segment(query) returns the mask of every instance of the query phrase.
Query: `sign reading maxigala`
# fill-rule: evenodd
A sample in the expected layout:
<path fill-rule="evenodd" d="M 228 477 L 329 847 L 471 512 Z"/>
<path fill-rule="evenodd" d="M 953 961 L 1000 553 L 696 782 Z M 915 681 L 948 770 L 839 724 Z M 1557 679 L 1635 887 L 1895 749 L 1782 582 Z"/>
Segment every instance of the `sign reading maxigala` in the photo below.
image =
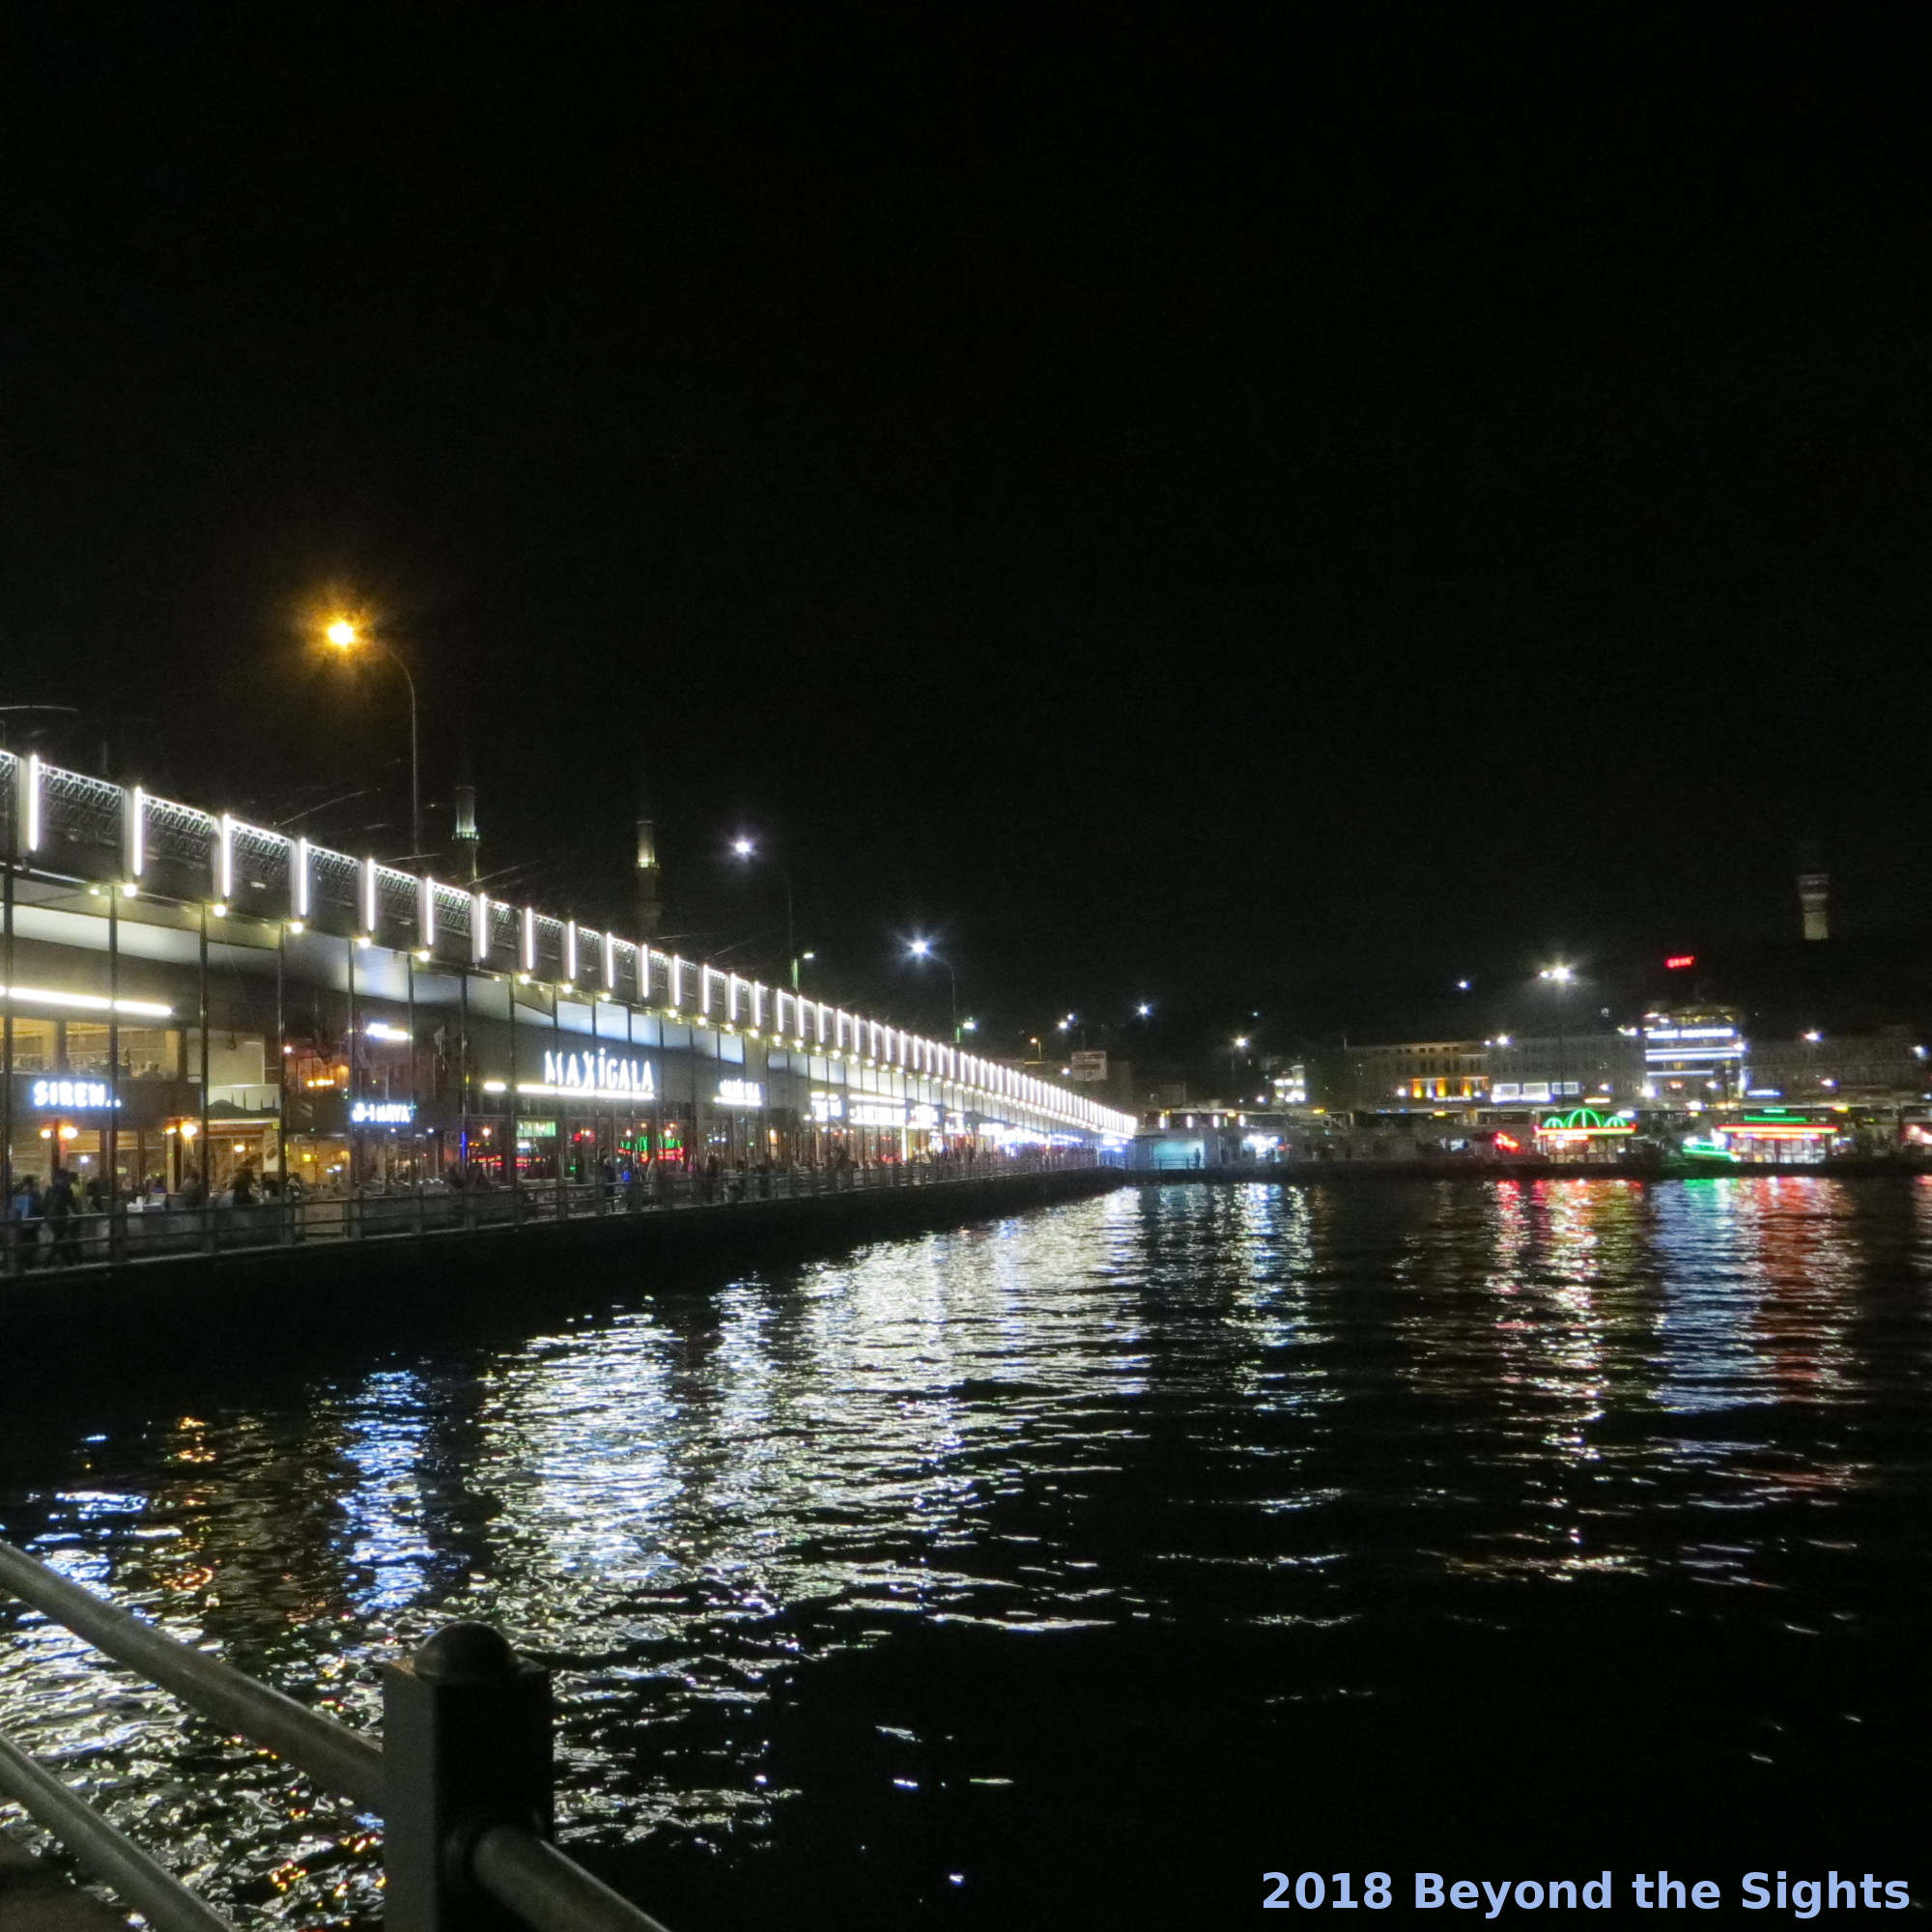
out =
<path fill-rule="evenodd" d="M 637 1058 L 616 1056 L 601 1049 L 594 1053 L 545 1051 L 543 1088 L 523 1087 L 524 1093 L 549 1090 L 568 1094 L 582 1093 L 587 1097 L 653 1100 L 656 1096 L 655 1069 L 651 1063 Z"/>

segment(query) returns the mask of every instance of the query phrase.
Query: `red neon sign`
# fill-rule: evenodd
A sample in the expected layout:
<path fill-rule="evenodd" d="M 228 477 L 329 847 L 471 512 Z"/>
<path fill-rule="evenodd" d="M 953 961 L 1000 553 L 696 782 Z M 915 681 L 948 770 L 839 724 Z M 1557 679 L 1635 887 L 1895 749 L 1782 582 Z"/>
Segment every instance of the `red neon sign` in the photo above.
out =
<path fill-rule="evenodd" d="M 1667 955 L 1664 962 L 1666 969 L 1676 970 L 1693 967 L 1695 963 L 1695 954 L 1686 954 Z"/>

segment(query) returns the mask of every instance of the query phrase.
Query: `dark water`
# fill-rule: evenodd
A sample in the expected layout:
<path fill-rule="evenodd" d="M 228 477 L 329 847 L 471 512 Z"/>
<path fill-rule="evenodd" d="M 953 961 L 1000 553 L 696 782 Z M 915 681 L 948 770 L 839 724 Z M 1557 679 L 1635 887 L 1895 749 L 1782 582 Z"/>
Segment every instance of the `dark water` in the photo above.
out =
<path fill-rule="evenodd" d="M 1747 1868 L 1918 1874 L 1926 1747 L 1932 1182 L 1788 1179 L 1136 1190 L 821 1263 L 635 1298 L 625 1311 L 487 1343 L 344 1336 L 328 1359 L 283 1363 L 261 1337 L 212 1346 L 205 1363 L 149 1369 L 103 1338 L 96 1377 L 48 1387 L 18 1364 L 0 1456 L 0 1528 L 59 1567 L 357 1723 L 374 1722 L 373 1662 L 456 1614 L 493 1619 L 559 1673 L 563 1835 L 680 1932 L 784 1924 L 1230 1924 L 1251 1918 L 1267 1869 L 1409 1873 L 1548 1875 L 1644 1866 L 1735 1883 Z M 372 1919 L 381 1909 L 374 1835 L 265 1759 L 214 1737 L 30 1616 L 1 1607 L 0 1721 L 246 1918 L 267 1905 L 300 1924 Z"/>

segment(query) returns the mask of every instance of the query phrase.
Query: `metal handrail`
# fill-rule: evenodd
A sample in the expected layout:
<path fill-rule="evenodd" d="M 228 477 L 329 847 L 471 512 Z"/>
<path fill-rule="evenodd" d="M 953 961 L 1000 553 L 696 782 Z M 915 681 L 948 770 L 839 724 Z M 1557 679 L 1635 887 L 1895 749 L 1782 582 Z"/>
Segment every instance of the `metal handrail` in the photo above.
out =
<path fill-rule="evenodd" d="M 142 1211 L 87 1211 L 75 1215 L 71 1266 L 138 1268 L 194 1254 L 224 1257 L 273 1252 L 289 1245 L 474 1236 L 605 1217 L 639 1221 L 691 1208 L 719 1208 L 917 1187 L 949 1187 L 1044 1173 L 1134 1170 L 1077 1153 L 1056 1156 L 999 1156 L 944 1164 L 895 1163 L 874 1168 L 780 1168 L 721 1177 L 713 1187 L 701 1174 L 634 1172 L 628 1179 L 567 1182 L 560 1204 L 554 1180 L 527 1181 L 521 1191 L 505 1188 L 355 1195 L 235 1207 L 218 1205 Z M 0 1273 L 10 1278 L 56 1274 L 68 1266 L 51 1243 L 22 1243 L 23 1223 L 0 1221 Z"/>
<path fill-rule="evenodd" d="M 579 1865 L 554 1844 L 522 1827 L 501 1824 L 483 1833 L 471 1853 L 471 1871 L 479 1886 L 494 1900 L 540 1932 L 667 1932 L 667 1928 Z"/>
<path fill-rule="evenodd" d="M 459 1932 L 479 1896 L 541 1932 L 667 1932 L 664 1927 L 522 1822 L 505 1822 L 506 1786 L 491 1782 L 498 1761 L 523 1782 L 523 1802 L 510 1803 L 508 1818 L 549 1817 L 550 1675 L 519 1660 L 497 1633 L 478 1625 L 447 1625 L 405 1664 L 385 1666 L 385 1744 L 383 1747 L 92 1595 L 8 1543 L 0 1542 L 0 1587 L 180 1697 L 191 1710 L 273 1751 L 365 1812 L 384 1817 L 391 1932 Z M 11 1796 L 160 1932 L 232 1932 L 225 1921 L 29 1755 L 0 1736 L 0 1796 Z M 481 1786 L 473 1740 L 489 1739 Z"/>
<path fill-rule="evenodd" d="M 163 1932 L 232 1932 L 231 1926 L 141 1849 L 125 1837 L 35 1760 L 0 1736 L 0 1794 L 11 1796 L 51 1834 L 71 1847 L 84 1866 Z"/>
<path fill-rule="evenodd" d="M 329 1789 L 349 1798 L 366 1812 L 381 1814 L 385 1799 L 382 1749 L 358 1734 L 300 1705 L 224 1662 L 194 1649 L 68 1581 L 10 1544 L 0 1541 L 0 1584 L 113 1659 L 140 1672 L 225 1728 L 270 1747 Z"/>

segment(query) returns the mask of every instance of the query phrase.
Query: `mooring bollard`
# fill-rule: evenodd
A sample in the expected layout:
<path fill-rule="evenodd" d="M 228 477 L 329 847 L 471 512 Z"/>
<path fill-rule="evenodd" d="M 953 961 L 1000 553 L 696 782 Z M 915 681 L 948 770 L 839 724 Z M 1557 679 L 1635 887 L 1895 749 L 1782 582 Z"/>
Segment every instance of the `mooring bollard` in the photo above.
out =
<path fill-rule="evenodd" d="M 553 1830 L 552 1701 L 550 1672 L 519 1659 L 500 1634 L 482 1624 L 457 1622 L 433 1634 L 406 1662 L 384 1666 L 385 1925 L 389 1932 L 504 1932 L 521 1922 L 485 1894 L 471 1871 L 472 1848 L 488 1829 L 508 1823 L 549 1839 Z"/>

